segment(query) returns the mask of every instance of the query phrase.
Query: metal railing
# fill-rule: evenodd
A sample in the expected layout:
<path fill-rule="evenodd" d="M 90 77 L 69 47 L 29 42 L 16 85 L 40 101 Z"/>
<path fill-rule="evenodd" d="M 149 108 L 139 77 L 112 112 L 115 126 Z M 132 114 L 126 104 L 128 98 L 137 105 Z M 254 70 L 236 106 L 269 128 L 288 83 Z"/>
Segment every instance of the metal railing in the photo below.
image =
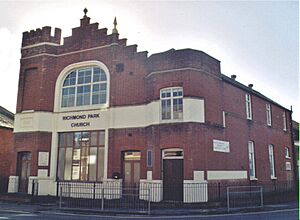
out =
<path fill-rule="evenodd" d="M 125 212 L 131 212 L 146 213 L 150 214 L 150 201 L 151 193 L 150 189 L 144 190 L 140 190 L 139 187 L 122 187 L 121 185 L 115 184 L 90 183 L 90 182 L 81 183 L 71 182 L 59 182 L 59 204 L 60 208 L 72 208 L 91 209 L 95 209 L 99 211 Z"/>
<path fill-rule="evenodd" d="M 255 186 L 261 186 L 263 191 L 264 204 L 273 204 L 291 201 L 297 201 L 297 193 L 296 188 L 293 181 L 286 181 L 262 182 L 256 183 L 258 182 L 240 181 L 232 181 L 228 182 L 212 182 L 208 183 L 208 202 L 216 202 L 220 204 L 218 205 L 225 206 L 227 203 L 227 187 L 242 186 L 246 186 L 250 187 Z"/>
<path fill-rule="evenodd" d="M 263 207 L 263 187 L 259 186 L 230 186 L 232 187 L 227 187 L 227 211 L 229 212 L 230 210 L 248 208 L 259 208 Z"/>
<path fill-rule="evenodd" d="M 258 185 L 248 181 L 238 181 L 198 183 L 183 183 L 183 190 L 177 190 L 174 186 L 170 186 L 169 192 L 174 193 L 182 193 L 182 196 L 175 197 L 181 199 L 171 199 L 165 198 L 163 183 L 141 183 L 137 186 L 133 187 L 128 187 L 122 186 L 122 182 L 106 182 L 102 183 L 98 182 L 57 182 L 57 197 L 50 198 L 45 196 L 38 195 L 39 190 L 36 188 L 40 187 L 37 180 L 35 179 L 32 190 L 32 201 L 39 203 L 52 200 L 56 200 L 61 208 L 82 209 L 95 209 L 99 211 L 149 213 L 154 209 L 169 208 L 208 208 L 227 207 L 227 187 L 244 186 L 250 188 L 257 186 L 262 188 L 262 193 L 264 204 L 278 204 L 284 202 L 297 201 L 298 198 L 293 181 L 283 182 L 260 182 Z M 243 204 L 252 204 L 254 197 L 249 195 L 242 197 Z"/>

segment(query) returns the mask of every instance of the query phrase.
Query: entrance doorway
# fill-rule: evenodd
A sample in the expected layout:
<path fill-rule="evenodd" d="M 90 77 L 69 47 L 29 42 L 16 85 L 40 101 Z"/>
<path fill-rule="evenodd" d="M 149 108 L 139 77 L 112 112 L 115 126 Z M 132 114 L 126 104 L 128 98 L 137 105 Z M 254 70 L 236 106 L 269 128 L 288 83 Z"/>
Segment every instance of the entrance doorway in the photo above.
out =
<path fill-rule="evenodd" d="M 31 155 L 31 153 L 29 152 L 22 152 L 18 153 L 18 166 L 19 170 L 18 174 L 19 178 L 19 187 L 18 191 L 23 193 L 27 193 L 28 189 L 28 184 L 30 173 Z"/>
<path fill-rule="evenodd" d="M 123 152 L 123 173 L 124 187 L 126 188 L 137 187 L 139 186 L 140 176 L 140 168 L 141 152 L 137 151 L 125 151 L 127 152 Z"/>
<path fill-rule="evenodd" d="M 167 149 L 163 151 L 163 199 L 166 201 L 183 201 L 183 151 L 180 149 Z"/>

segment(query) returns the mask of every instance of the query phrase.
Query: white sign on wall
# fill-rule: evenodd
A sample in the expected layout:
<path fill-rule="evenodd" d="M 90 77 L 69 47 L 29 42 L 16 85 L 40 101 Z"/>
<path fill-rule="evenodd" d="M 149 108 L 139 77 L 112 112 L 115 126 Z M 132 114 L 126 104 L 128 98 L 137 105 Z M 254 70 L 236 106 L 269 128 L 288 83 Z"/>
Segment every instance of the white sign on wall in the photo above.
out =
<path fill-rule="evenodd" d="M 38 169 L 38 177 L 47 177 L 48 175 L 48 169 Z"/>
<path fill-rule="evenodd" d="M 213 151 L 222 152 L 229 153 L 230 151 L 229 142 L 225 141 L 215 140 L 213 140 Z"/>
<path fill-rule="evenodd" d="M 49 152 L 39 152 L 38 157 L 38 166 L 48 166 L 49 164 Z"/>

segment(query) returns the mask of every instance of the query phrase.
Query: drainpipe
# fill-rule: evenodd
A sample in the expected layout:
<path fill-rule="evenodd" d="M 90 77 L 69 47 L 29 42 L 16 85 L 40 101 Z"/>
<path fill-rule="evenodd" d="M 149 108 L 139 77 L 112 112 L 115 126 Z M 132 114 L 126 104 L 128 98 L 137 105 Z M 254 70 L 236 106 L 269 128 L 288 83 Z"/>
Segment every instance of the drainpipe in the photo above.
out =
<path fill-rule="evenodd" d="M 293 163 L 294 179 L 294 183 L 295 185 L 294 184 L 297 193 L 298 195 L 298 173 L 297 164 L 296 151 L 294 143 L 295 139 L 294 141 L 294 133 L 292 121 L 292 107 L 291 105 L 290 115 L 289 113 L 290 119 L 290 129 L 291 133 L 292 149 L 292 159 Z"/>

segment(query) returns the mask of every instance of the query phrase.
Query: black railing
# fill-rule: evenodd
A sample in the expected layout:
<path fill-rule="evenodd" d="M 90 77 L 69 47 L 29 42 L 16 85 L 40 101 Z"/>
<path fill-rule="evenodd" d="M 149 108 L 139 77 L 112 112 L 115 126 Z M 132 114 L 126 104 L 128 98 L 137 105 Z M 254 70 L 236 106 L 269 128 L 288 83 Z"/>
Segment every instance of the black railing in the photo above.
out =
<path fill-rule="evenodd" d="M 122 187 L 120 182 L 101 183 L 91 182 L 58 182 L 58 193 L 60 208 L 73 208 L 92 209 L 96 209 L 100 211 L 104 211 L 108 210 L 118 212 L 122 211 L 131 212 L 137 212 L 150 213 L 149 195 L 149 189 L 143 190 L 139 187 Z"/>
<path fill-rule="evenodd" d="M 236 186 L 261 186 L 263 190 L 264 203 L 267 204 L 278 203 L 292 201 L 297 201 L 297 197 L 296 188 L 294 185 L 294 181 L 285 181 L 261 182 L 235 181 L 229 182 L 212 182 L 208 183 L 208 194 L 209 202 L 213 202 L 226 203 L 227 193 L 226 194 L 227 187 Z"/>
<path fill-rule="evenodd" d="M 239 181 L 191 183 L 184 183 L 183 190 L 183 194 L 180 200 L 172 200 L 163 198 L 164 196 L 162 183 L 145 182 L 135 187 L 127 187 L 123 186 L 121 181 L 116 181 L 102 183 L 96 182 L 57 182 L 58 187 L 56 200 L 61 208 L 97 209 L 101 211 L 109 210 L 118 212 L 122 211 L 129 212 L 137 212 L 150 213 L 150 209 L 171 208 L 214 208 L 227 206 L 227 188 L 235 186 L 253 186 L 249 188 L 252 189 L 254 185 L 262 187 L 263 201 L 264 205 L 269 204 L 297 201 L 298 197 L 296 193 L 293 181 L 283 182 L 276 181 L 272 182 L 261 182 L 257 183 L 246 181 Z M 43 201 L 43 196 L 38 195 L 38 191 L 37 187 L 39 187 L 38 180 L 35 180 L 32 189 L 32 193 L 33 201 Z M 170 186 L 169 192 L 178 193 L 177 189 Z M 252 199 L 252 196 L 244 196 L 245 199 Z M 249 204 L 254 201 L 243 201 Z"/>

